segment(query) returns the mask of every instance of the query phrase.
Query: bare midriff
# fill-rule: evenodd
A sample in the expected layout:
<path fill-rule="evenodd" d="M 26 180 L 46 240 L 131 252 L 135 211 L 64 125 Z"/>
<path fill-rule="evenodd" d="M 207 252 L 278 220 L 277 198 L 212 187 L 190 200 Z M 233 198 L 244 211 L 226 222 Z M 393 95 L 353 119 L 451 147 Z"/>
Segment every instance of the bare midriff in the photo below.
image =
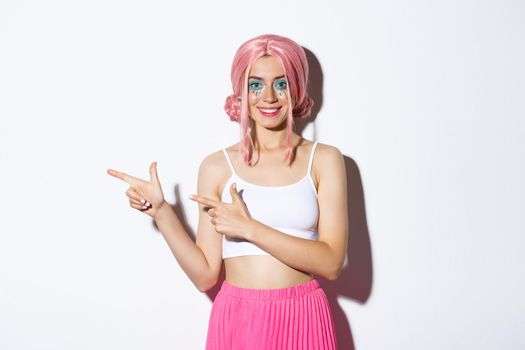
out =
<path fill-rule="evenodd" d="M 305 272 L 292 268 L 272 256 L 262 255 L 253 255 L 249 256 L 242 256 L 226 258 L 224 260 L 227 282 L 233 285 L 244 288 L 263 289 L 284 288 L 305 283 L 313 279 L 314 276 Z"/>

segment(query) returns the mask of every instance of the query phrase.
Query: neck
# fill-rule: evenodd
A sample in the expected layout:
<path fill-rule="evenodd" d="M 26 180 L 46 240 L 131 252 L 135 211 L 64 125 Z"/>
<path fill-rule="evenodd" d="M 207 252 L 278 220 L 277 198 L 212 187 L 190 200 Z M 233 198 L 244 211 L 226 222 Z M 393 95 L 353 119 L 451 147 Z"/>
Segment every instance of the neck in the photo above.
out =
<path fill-rule="evenodd" d="M 261 151 L 268 151 L 281 150 L 287 147 L 288 143 L 287 140 L 287 136 L 286 123 L 283 123 L 283 127 L 276 130 L 267 129 L 256 124 L 254 129 L 253 136 L 256 149 L 258 149 Z M 299 136 L 292 131 L 291 140 L 294 146 L 298 141 Z"/>

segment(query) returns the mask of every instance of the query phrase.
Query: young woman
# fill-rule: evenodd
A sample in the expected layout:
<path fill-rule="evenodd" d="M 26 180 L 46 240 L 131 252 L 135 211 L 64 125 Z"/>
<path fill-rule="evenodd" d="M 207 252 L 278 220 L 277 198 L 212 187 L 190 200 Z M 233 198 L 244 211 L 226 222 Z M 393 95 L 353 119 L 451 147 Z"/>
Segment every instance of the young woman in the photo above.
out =
<path fill-rule="evenodd" d="M 131 207 L 152 216 L 181 267 L 200 291 L 204 292 L 215 286 L 224 260 L 226 277 L 213 303 L 208 326 L 206 349 L 337 349 L 332 313 L 325 294 L 315 275 L 333 281 L 339 276 L 346 254 L 348 229 L 344 157 L 336 147 L 306 140 L 293 131 L 294 119 L 309 116 L 313 101 L 307 94 L 308 66 L 304 50 L 295 42 L 285 37 L 267 34 L 256 37 L 244 43 L 237 51 L 232 66 L 233 94 L 226 99 L 225 109 L 231 120 L 240 122 L 241 141 L 204 158 L 199 170 L 197 194 L 189 197 L 200 205 L 196 244 L 191 240 L 163 195 L 155 162 L 150 165 L 150 182 L 110 169 L 107 173 L 129 183 L 127 194 Z"/>

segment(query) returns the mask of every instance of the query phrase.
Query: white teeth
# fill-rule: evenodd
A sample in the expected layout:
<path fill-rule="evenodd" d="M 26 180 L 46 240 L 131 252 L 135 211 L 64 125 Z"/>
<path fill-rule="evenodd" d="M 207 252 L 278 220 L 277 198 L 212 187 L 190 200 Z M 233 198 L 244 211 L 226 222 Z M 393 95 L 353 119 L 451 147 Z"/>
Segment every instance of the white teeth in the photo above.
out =
<path fill-rule="evenodd" d="M 273 109 L 263 109 L 261 108 L 260 110 L 266 113 L 273 113 L 277 111 L 278 110 L 277 108 Z"/>

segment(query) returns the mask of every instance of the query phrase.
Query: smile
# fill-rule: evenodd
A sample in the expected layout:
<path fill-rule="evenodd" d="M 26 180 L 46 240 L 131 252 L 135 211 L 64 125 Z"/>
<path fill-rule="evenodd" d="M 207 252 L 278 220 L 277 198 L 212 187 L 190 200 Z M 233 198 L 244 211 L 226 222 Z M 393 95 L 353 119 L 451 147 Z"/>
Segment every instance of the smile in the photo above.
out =
<path fill-rule="evenodd" d="M 270 117 L 276 116 L 278 113 L 281 107 L 277 108 L 264 108 L 258 107 L 258 108 L 262 115 Z"/>

